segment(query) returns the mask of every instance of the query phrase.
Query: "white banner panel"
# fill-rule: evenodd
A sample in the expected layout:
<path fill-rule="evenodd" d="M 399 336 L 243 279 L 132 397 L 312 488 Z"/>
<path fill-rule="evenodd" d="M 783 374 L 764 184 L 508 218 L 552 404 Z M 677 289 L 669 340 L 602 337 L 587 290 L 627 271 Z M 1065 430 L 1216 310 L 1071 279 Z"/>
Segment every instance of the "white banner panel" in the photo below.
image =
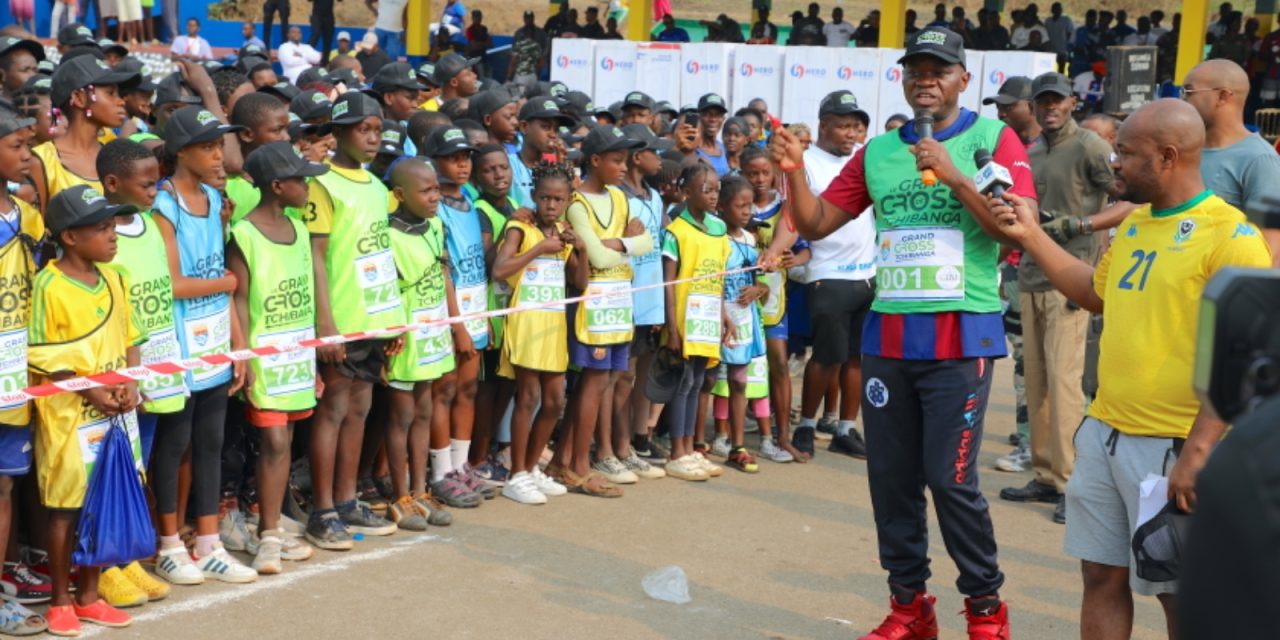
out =
<path fill-rule="evenodd" d="M 876 132 L 879 120 L 883 120 L 879 111 L 879 96 L 881 89 L 881 76 L 879 72 L 880 56 L 878 49 L 837 48 L 839 63 L 836 69 L 836 82 L 829 90 L 847 89 L 852 92 L 857 99 L 860 108 L 867 112 L 870 122 L 868 129 L 868 138 Z"/>
<path fill-rule="evenodd" d="M 572 38 L 568 39 L 554 39 L 552 46 L 550 76 L 553 81 L 563 82 L 572 89 L 586 92 L 594 90 L 594 40 Z"/>
<path fill-rule="evenodd" d="M 672 81 L 679 75 L 681 66 L 681 45 L 674 43 L 639 43 L 636 50 L 636 73 L 635 88 L 646 93 L 656 101 L 668 101 L 678 108 L 681 104 L 681 99 L 679 83 Z"/>
<path fill-rule="evenodd" d="M 594 89 L 591 95 L 595 104 L 601 108 L 621 100 L 636 87 L 637 53 L 636 42 L 607 40 L 597 42 L 595 46 L 595 68 Z"/>
<path fill-rule="evenodd" d="M 721 43 L 696 43 L 681 45 L 682 61 L 680 79 L 680 96 L 684 103 L 696 103 L 701 96 L 710 93 L 716 93 L 724 97 L 728 104 L 732 104 L 730 77 L 734 45 Z"/>
<path fill-rule="evenodd" d="M 823 96 L 839 87 L 836 72 L 840 62 L 837 49 L 823 47 L 793 46 L 785 49 L 785 62 L 786 74 L 783 79 L 784 102 L 781 109 L 781 119 L 787 123 L 806 123 L 813 129 L 815 140 L 817 133 L 818 109 Z"/>
<path fill-rule="evenodd" d="M 883 133 L 884 120 L 897 113 L 912 117 L 912 110 L 905 97 L 902 86 L 902 66 L 896 63 L 903 53 L 903 49 L 881 49 L 881 65 L 880 78 L 881 82 L 878 121 L 872 121 L 872 128 L 875 134 Z M 959 106 L 975 111 L 980 107 L 981 80 L 974 71 L 983 69 L 983 52 L 966 51 L 966 68 L 975 75 L 971 80 L 968 87 L 959 97 Z"/>
<path fill-rule="evenodd" d="M 1056 70 L 1056 55 L 1052 53 L 1005 51 L 985 52 L 980 86 L 981 85 L 981 99 L 997 95 L 999 89 L 1009 77 L 1024 76 L 1034 79 L 1038 75 Z M 982 105 L 981 114 L 993 118 L 997 116 L 995 105 Z"/>
<path fill-rule="evenodd" d="M 766 45 L 736 46 L 733 57 L 732 105 L 735 111 L 748 105 L 750 101 L 756 98 L 763 99 L 772 113 L 779 113 L 782 103 L 782 93 L 784 69 L 784 51 L 782 47 Z"/>

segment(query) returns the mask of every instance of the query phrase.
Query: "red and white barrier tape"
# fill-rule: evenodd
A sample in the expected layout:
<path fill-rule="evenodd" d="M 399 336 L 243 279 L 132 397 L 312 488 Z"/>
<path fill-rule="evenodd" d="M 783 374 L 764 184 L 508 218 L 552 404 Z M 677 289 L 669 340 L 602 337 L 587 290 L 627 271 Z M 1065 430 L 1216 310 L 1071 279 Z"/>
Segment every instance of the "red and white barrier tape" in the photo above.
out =
<path fill-rule="evenodd" d="M 44 384 L 12 392 L 0 394 L 0 406 L 10 406 L 37 398 L 148 379 L 157 376 L 165 376 L 199 368 L 230 363 L 283 353 L 374 338 L 387 338 L 426 328 L 461 323 L 472 320 L 493 318 L 524 311 L 558 307 L 591 299 L 619 295 L 624 291 L 573 297 L 557 301 L 482 312 L 427 322 L 398 325 L 377 330 L 314 338 L 285 345 L 269 346 L 217 353 L 191 358 L 148 364 Z M 630 288 L 624 292 L 628 293 L 758 270 L 758 265 L 711 274 Z"/>

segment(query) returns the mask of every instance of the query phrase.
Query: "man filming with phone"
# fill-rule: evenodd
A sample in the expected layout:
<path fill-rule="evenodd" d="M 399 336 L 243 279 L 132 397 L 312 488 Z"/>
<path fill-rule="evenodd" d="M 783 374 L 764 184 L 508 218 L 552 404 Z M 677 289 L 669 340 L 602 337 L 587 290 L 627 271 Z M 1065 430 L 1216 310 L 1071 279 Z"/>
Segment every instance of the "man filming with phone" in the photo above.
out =
<path fill-rule="evenodd" d="M 965 610 L 970 639 L 1008 640 L 1008 607 L 997 595 L 1003 583 L 988 505 L 979 488 L 976 466 L 992 376 L 992 359 L 1006 355 L 997 278 L 999 242 L 1008 240 L 987 209 L 986 199 L 971 177 L 978 171 L 977 151 L 993 158 L 984 168 L 984 185 L 1034 203 L 1035 193 L 1025 148 L 1014 131 L 1002 123 L 958 107 L 959 97 L 969 82 L 962 36 L 944 28 L 928 28 L 911 35 L 902 59 L 904 96 L 916 113 L 916 121 L 875 138 L 858 150 L 823 194 L 817 198 L 806 184 L 804 155 L 795 135 L 776 131 L 771 155 L 787 176 L 795 225 L 806 240 L 825 238 L 872 206 L 879 238 L 876 294 L 862 332 L 863 410 L 870 487 L 877 529 L 881 565 L 889 574 L 891 613 L 865 640 L 934 638 L 939 633 L 933 598 L 925 589 L 930 576 L 924 484 L 930 489 L 947 549 L 959 569 L 958 590 L 967 597 Z"/>

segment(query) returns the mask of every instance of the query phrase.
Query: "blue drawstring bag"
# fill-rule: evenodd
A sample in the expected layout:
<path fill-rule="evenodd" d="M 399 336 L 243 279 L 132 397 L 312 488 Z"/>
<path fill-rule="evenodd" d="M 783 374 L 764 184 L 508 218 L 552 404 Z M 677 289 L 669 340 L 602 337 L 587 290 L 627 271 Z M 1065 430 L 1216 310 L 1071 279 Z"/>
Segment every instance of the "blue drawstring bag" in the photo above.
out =
<path fill-rule="evenodd" d="M 123 417 L 115 416 L 111 420 L 90 477 L 78 524 L 77 541 L 72 560 L 76 565 L 101 567 L 127 564 L 154 554 L 156 536 L 131 442 Z"/>

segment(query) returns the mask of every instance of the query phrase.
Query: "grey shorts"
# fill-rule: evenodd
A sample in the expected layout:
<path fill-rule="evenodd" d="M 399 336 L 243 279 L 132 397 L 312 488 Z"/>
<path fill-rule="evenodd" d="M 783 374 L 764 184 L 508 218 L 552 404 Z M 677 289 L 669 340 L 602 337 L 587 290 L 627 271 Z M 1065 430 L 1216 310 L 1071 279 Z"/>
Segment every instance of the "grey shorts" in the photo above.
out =
<path fill-rule="evenodd" d="M 1131 549 L 1138 511 L 1140 483 L 1150 474 L 1166 476 L 1176 460 L 1173 439 L 1124 435 L 1095 418 L 1087 416 L 1075 434 L 1076 461 L 1066 492 L 1066 527 L 1064 550 L 1067 555 L 1098 564 L 1130 568 L 1130 587 L 1136 593 L 1148 596 L 1176 593 L 1176 582 L 1148 582 L 1137 577 Z"/>

